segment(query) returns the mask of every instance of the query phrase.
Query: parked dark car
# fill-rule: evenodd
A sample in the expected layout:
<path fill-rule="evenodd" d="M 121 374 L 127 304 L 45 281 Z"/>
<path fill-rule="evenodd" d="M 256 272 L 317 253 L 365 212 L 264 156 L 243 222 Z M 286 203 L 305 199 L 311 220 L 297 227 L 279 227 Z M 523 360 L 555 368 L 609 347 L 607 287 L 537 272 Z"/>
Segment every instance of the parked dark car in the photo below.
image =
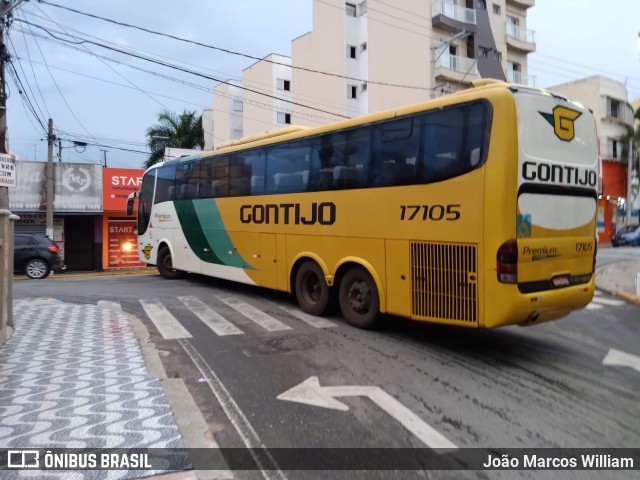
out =
<path fill-rule="evenodd" d="M 636 225 L 626 225 L 628 226 L 621 227 L 615 234 L 612 238 L 611 242 L 613 247 L 617 247 L 621 245 L 627 245 L 627 234 L 637 229 L 639 227 Z"/>
<path fill-rule="evenodd" d="M 640 226 L 636 225 L 632 230 L 624 234 L 623 235 L 621 241 L 624 241 L 626 244 L 634 246 L 640 246 Z"/>
<path fill-rule="evenodd" d="M 51 271 L 60 272 L 64 270 L 61 258 L 59 254 L 59 248 L 54 241 L 43 235 L 27 234 L 16 234 L 14 238 L 14 273 L 23 273 L 31 279 L 43 279 L 47 277 Z"/>

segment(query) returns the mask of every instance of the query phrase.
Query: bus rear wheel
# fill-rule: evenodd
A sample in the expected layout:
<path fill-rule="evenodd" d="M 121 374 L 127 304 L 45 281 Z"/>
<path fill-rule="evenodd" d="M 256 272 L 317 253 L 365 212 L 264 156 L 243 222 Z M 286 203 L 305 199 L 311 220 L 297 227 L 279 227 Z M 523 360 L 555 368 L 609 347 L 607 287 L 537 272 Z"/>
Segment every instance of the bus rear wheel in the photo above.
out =
<path fill-rule="evenodd" d="M 330 289 L 325 280 L 323 271 L 318 264 L 313 261 L 305 261 L 297 271 L 295 279 L 295 293 L 298 304 L 303 311 L 312 315 L 321 316 L 326 310 L 329 305 L 331 296 Z"/>
<path fill-rule="evenodd" d="M 352 267 L 345 273 L 340 282 L 339 289 L 339 302 L 341 311 L 348 323 L 358 328 L 366 329 L 374 327 L 379 319 L 380 315 L 379 294 L 375 282 L 369 273 L 363 267 Z"/>
<path fill-rule="evenodd" d="M 165 246 L 160 249 L 158 253 L 157 260 L 157 267 L 159 272 L 164 278 L 169 279 L 177 279 L 185 277 L 185 272 L 178 270 L 174 269 L 172 261 L 171 253 L 168 247 Z"/>

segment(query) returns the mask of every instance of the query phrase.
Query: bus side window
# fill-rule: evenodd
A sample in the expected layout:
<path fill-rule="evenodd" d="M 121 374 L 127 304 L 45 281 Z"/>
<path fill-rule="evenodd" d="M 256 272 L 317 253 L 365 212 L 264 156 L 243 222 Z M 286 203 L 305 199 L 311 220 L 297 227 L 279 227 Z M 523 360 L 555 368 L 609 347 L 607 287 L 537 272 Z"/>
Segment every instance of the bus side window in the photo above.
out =
<path fill-rule="evenodd" d="M 308 182 L 311 159 L 311 148 L 309 140 L 301 140 L 285 145 L 275 145 L 268 149 L 266 167 L 266 181 L 265 190 L 267 194 L 272 193 L 294 193 L 308 191 Z"/>
<path fill-rule="evenodd" d="M 488 124 L 488 107 L 482 103 L 476 103 L 457 106 L 440 111 L 427 113 L 423 117 L 423 141 L 421 161 L 422 168 L 421 173 L 421 181 L 439 181 L 466 173 L 478 167 L 484 159 Z"/>
<path fill-rule="evenodd" d="M 232 163 L 236 169 L 237 179 L 233 180 L 232 191 L 237 192 L 243 191 L 242 195 L 256 195 L 264 193 L 265 165 L 266 161 L 266 148 L 260 148 L 233 155 Z"/>
<path fill-rule="evenodd" d="M 368 126 L 325 135 L 315 140 L 312 157 L 312 168 L 310 173 L 309 186 L 312 191 L 319 191 L 333 189 L 360 188 L 366 186 L 369 166 L 371 130 Z"/>
<path fill-rule="evenodd" d="M 372 178 L 374 186 L 389 186 L 410 184 L 416 182 L 416 162 L 418 155 L 419 131 L 417 127 L 418 121 L 415 117 L 409 117 L 392 120 L 379 125 L 374 130 L 374 152 L 372 167 Z"/>
<path fill-rule="evenodd" d="M 167 165 L 159 168 L 157 171 L 157 179 L 156 192 L 154 201 L 154 205 L 162 202 L 175 200 L 175 187 L 176 165 Z"/>

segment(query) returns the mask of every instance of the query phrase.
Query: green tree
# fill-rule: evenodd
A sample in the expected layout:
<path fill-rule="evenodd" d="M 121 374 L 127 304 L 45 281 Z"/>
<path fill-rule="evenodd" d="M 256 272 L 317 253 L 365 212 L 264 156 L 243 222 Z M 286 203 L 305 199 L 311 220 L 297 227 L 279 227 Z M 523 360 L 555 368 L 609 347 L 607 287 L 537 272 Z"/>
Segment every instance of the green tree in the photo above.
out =
<path fill-rule="evenodd" d="M 158 116 L 158 123 L 147 129 L 146 135 L 148 146 L 152 153 L 144 163 L 144 169 L 162 161 L 166 147 L 177 148 L 192 149 L 198 146 L 204 148 L 204 132 L 202 126 L 202 115 L 197 115 L 195 111 L 191 112 L 186 110 L 180 115 L 179 115 L 164 109 Z"/>

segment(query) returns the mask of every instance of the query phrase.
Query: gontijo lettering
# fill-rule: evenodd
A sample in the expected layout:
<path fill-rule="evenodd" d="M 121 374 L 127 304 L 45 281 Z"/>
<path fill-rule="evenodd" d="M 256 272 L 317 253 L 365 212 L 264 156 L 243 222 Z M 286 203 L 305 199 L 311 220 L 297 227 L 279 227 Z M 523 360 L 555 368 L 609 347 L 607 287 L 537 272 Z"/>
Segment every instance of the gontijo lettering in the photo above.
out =
<path fill-rule="evenodd" d="M 297 203 L 242 205 L 240 208 L 240 221 L 243 223 L 266 224 L 295 224 L 312 225 L 316 224 L 325 225 L 334 225 L 336 218 L 336 205 L 332 202 L 327 202 L 317 203 L 315 202 L 304 208 L 301 203 Z"/>
<path fill-rule="evenodd" d="M 559 184 L 583 186 L 596 187 L 597 183 L 597 171 L 589 169 L 583 169 L 566 165 L 554 165 L 527 161 L 523 163 L 521 175 L 526 180 L 545 182 Z"/>

